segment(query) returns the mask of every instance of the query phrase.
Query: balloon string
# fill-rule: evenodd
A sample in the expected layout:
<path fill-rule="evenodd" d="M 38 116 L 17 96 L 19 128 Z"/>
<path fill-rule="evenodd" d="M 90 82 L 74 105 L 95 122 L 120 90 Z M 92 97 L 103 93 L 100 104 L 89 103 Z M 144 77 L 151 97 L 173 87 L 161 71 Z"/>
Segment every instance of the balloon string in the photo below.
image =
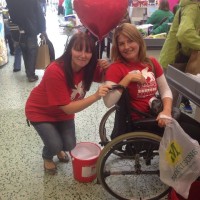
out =
<path fill-rule="evenodd" d="M 98 42 L 99 46 L 98 44 L 99 48 L 99 56 L 98 56 L 100 60 L 101 50 L 101 44 L 100 39 Z"/>
<path fill-rule="evenodd" d="M 97 120 L 98 118 L 99 110 L 100 104 L 99 106 L 99 101 L 97 101 L 96 104 L 96 111 L 95 116 Z M 101 50 L 101 44 L 100 46 L 101 43 L 99 39 L 98 41 L 98 45 L 99 43 L 98 48 L 99 53 L 97 54 L 99 54 L 98 57 L 100 60 Z M 98 131 L 98 126 L 95 122 L 95 133 L 99 132 Z M 95 141 L 97 141 L 96 135 L 98 134 L 95 134 Z M 100 85 L 99 83 L 98 86 Z"/>

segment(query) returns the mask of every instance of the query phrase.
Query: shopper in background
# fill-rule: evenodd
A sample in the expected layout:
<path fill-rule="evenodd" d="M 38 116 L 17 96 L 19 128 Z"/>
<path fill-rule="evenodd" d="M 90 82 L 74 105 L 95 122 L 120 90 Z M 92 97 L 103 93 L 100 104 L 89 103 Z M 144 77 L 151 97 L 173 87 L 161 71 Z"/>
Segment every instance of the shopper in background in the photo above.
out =
<path fill-rule="evenodd" d="M 64 15 L 64 9 L 63 4 L 64 0 L 59 0 L 58 3 L 58 15 L 61 15 L 59 14 Z"/>
<path fill-rule="evenodd" d="M 20 29 L 24 31 L 24 34 L 21 34 L 20 41 L 20 45 L 25 65 L 26 73 L 29 82 L 33 82 L 38 80 L 38 76 L 36 75 L 35 74 L 35 68 L 37 53 L 38 44 L 37 39 L 37 35 L 41 33 L 42 37 L 47 37 L 46 34 L 46 22 L 40 5 L 38 0 L 19 0 L 15 1 L 11 0 L 6 0 L 9 11 L 10 16 L 12 21 L 19 26 Z"/>
<path fill-rule="evenodd" d="M 65 16 L 68 15 L 73 14 L 72 4 L 71 0 L 65 0 Z"/>
<path fill-rule="evenodd" d="M 168 0 L 160 0 L 159 5 L 159 9 L 154 12 L 153 12 L 151 16 L 147 19 L 146 24 L 151 24 L 153 25 L 153 29 L 151 30 L 153 31 L 163 23 L 170 17 L 172 17 L 175 15 L 170 11 L 169 7 L 169 3 Z"/>
<path fill-rule="evenodd" d="M 41 7 L 44 15 L 46 16 L 46 2 L 47 4 L 46 0 L 39 0 L 40 2 Z"/>
<path fill-rule="evenodd" d="M 5 39 L 7 45 L 7 42 L 10 50 L 10 54 L 13 55 L 14 55 L 14 43 L 12 39 L 10 28 L 8 23 L 9 21 L 9 14 L 8 12 L 4 12 L 3 15 L 4 23 Z"/>
<path fill-rule="evenodd" d="M 159 26 L 151 31 L 151 35 L 149 35 L 149 39 L 151 36 L 152 35 L 154 35 L 162 33 L 168 33 L 170 28 L 170 27 L 169 23 L 170 25 L 173 21 L 175 15 L 179 7 L 178 3 L 177 5 L 175 5 L 173 9 L 173 13 L 174 15 L 167 18 L 166 21 L 165 21 Z"/>
<path fill-rule="evenodd" d="M 110 46 L 112 42 L 112 40 L 113 34 L 115 29 L 112 30 L 112 31 L 108 33 L 107 40 L 107 56 L 109 59 L 110 55 Z M 125 14 L 124 15 L 124 16 L 118 25 L 118 26 L 122 24 L 123 23 L 131 23 L 131 21 L 128 10 L 127 10 Z"/>
<path fill-rule="evenodd" d="M 3 24 L 5 25 L 7 34 L 9 34 L 10 35 L 6 37 L 9 38 L 9 45 L 12 50 L 10 53 L 12 55 L 14 55 L 14 61 L 13 68 L 13 72 L 17 72 L 21 70 L 21 56 L 22 54 L 21 49 L 19 43 L 20 36 L 19 31 L 19 27 L 15 24 L 13 24 L 10 18 L 9 12 L 7 10 L 6 15 L 4 14 L 5 23 Z"/>
<path fill-rule="evenodd" d="M 14 42 L 15 49 L 14 60 L 13 68 L 13 72 L 16 72 L 21 71 L 21 60 L 22 52 L 20 47 L 19 42 Z"/>
<path fill-rule="evenodd" d="M 160 59 L 159 57 L 160 62 L 164 69 L 167 69 L 168 65 L 171 64 L 181 62 L 185 62 L 185 64 L 188 60 L 192 50 L 196 50 L 200 51 L 200 37 L 199 33 L 200 27 L 200 1 L 198 0 L 180 0 L 180 8 L 177 12 L 175 16 L 169 32 L 166 39 L 162 49 L 160 53 Z M 192 113 L 192 108 L 188 99 L 184 98 L 183 98 L 182 102 L 183 104 L 183 108 L 185 112 Z M 181 58 L 179 56 L 180 51 L 182 54 Z M 178 60 L 179 57 L 181 60 Z"/>
<path fill-rule="evenodd" d="M 7 42 L 10 50 L 10 55 L 14 55 L 14 45 L 11 35 L 9 27 L 6 23 L 4 23 L 5 37 L 6 44 Z"/>
<path fill-rule="evenodd" d="M 108 67 L 108 61 L 100 60 L 97 67 L 97 57 L 95 49 L 95 44 L 89 35 L 85 33 L 80 32 L 73 35 L 63 55 L 50 64 L 45 71 L 44 75 L 39 85 L 33 89 L 27 101 L 25 109 L 27 119 L 31 122 L 43 141 L 44 145 L 42 156 L 44 160 L 44 169 L 51 174 L 56 174 L 56 166 L 53 160 L 53 156 L 57 155 L 58 159 L 62 162 L 68 162 L 69 158 L 65 151 L 70 151 L 75 147 L 76 143 L 74 118 L 74 114 L 88 107 L 97 101 L 108 92 L 109 86 L 101 85 L 94 94 L 84 98 L 87 91 L 88 92 L 93 81 L 101 82 L 104 73 L 104 69 Z"/>

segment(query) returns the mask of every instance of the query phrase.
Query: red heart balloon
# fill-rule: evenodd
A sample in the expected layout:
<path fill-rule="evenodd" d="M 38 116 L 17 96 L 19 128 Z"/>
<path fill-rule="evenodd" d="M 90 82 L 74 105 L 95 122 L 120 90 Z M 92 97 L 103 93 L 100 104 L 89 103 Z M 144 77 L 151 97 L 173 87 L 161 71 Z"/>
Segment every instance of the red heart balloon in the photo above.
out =
<path fill-rule="evenodd" d="M 128 5 L 128 0 L 74 0 L 74 9 L 83 25 L 87 28 L 100 40 L 102 40 L 104 36 L 108 34 L 111 30 L 115 28 L 123 18 L 126 12 Z"/>

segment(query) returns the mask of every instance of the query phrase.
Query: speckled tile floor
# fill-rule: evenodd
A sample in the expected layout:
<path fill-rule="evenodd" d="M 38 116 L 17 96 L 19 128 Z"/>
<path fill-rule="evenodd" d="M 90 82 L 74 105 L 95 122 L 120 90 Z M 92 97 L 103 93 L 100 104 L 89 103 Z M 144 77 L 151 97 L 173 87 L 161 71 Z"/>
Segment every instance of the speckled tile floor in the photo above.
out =
<path fill-rule="evenodd" d="M 29 83 L 26 78 L 24 69 L 24 65 L 21 72 L 13 73 L 13 57 L 9 56 L 9 63 L 6 65 L 0 68 L 0 153 L 1 157 L 0 166 L 0 200 L 85 200 L 114 200 L 115 198 L 105 191 L 102 186 L 97 184 L 95 180 L 89 183 L 80 183 L 74 180 L 71 160 L 68 164 L 58 163 L 56 159 L 58 170 L 58 174 L 54 176 L 51 176 L 44 173 L 43 168 L 43 162 L 41 156 L 41 151 L 43 146 L 42 142 L 33 127 L 27 127 L 24 111 L 24 106 L 27 98 L 32 88 L 36 86 L 43 76 L 43 70 L 37 70 L 36 73 L 39 77 L 39 81 L 34 83 Z M 100 121 L 103 115 L 107 110 L 103 104 L 104 103 L 100 100 L 89 108 L 77 114 L 76 121 L 76 134 L 78 142 L 84 142 L 86 141 L 98 143 L 100 141 L 98 131 Z M 56 51 L 56 58 L 62 54 L 64 47 L 65 35 L 60 35 L 58 27 L 58 17 L 56 13 L 51 10 L 49 10 L 47 17 L 47 31 L 50 39 L 53 43 Z M 99 85 L 94 83 L 89 94 L 94 92 Z M 159 52 L 150 52 L 150 54 L 159 55 Z"/>

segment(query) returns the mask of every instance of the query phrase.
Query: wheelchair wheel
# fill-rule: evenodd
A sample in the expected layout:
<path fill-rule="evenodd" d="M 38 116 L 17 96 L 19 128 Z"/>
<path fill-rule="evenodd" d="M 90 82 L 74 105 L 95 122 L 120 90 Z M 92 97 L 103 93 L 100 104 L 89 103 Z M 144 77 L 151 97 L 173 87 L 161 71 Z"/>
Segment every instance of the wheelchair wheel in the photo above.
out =
<path fill-rule="evenodd" d="M 105 146 L 110 140 L 111 142 L 111 138 L 110 137 L 114 126 L 115 114 L 116 108 L 115 106 L 113 107 L 106 112 L 102 119 L 100 123 L 99 130 L 100 140 L 101 140 L 100 144 L 103 146 Z"/>
<path fill-rule="evenodd" d="M 158 151 L 161 137 L 155 134 L 147 132 L 132 132 L 117 137 L 106 145 L 102 151 L 98 160 L 97 165 L 97 174 L 98 180 L 102 185 L 110 194 L 119 199 L 126 200 L 143 200 L 141 199 L 156 200 L 160 199 L 167 194 L 169 190 L 169 186 L 162 183 L 159 177 L 159 156 Z M 115 150 L 121 149 L 129 155 L 128 157 L 121 157 L 115 154 Z"/>

